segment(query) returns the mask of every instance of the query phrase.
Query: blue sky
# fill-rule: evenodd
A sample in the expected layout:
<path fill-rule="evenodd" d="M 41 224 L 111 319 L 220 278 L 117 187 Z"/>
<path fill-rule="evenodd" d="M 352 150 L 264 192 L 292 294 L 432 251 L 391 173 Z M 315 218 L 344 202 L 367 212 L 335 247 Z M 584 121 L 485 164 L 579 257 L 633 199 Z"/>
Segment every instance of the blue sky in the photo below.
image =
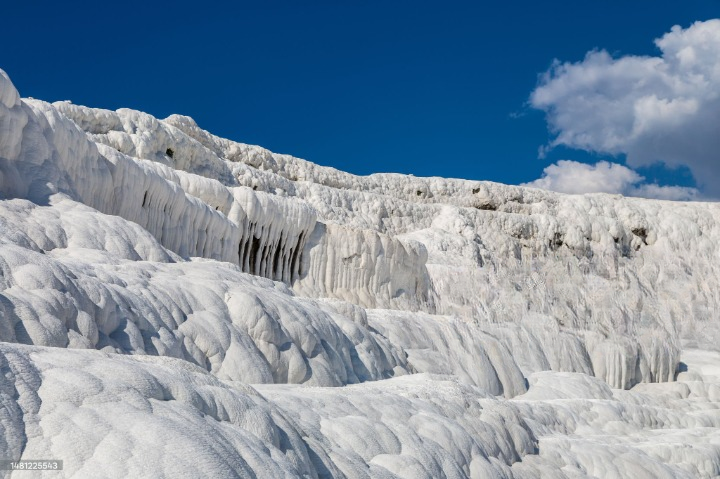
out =
<path fill-rule="evenodd" d="M 543 169 L 564 159 L 593 165 L 601 159 L 623 163 L 628 152 L 634 173 L 646 178 L 640 182 L 694 188 L 699 173 L 706 177 L 709 170 L 663 157 L 673 168 L 659 166 L 635 144 L 615 148 L 600 139 L 582 144 L 582 132 L 571 131 L 584 120 L 573 117 L 562 124 L 562 113 L 578 108 L 564 95 L 554 95 L 542 107 L 528 102 L 555 58 L 563 62 L 580 62 L 594 49 L 606 49 L 615 60 L 627 55 L 661 55 L 655 41 L 676 24 L 687 28 L 695 21 L 720 17 L 719 1 L 668 1 L 434 2 L 372 1 L 236 2 L 230 7 L 209 1 L 158 6 L 150 2 L 46 2 L 9 2 L 3 6 L 0 63 L 22 94 L 50 101 L 70 99 L 73 103 L 112 109 L 127 107 L 146 111 L 161 118 L 176 112 L 194 117 L 200 126 L 216 134 L 359 174 L 390 171 L 425 176 L 459 177 L 519 184 L 549 176 Z M 556 137 L 548 131 L 548 124 L 569 137 L 539 159 L 538 150 Z M 575 85 L 568 89 L 581 95 L 592 87 Z M 606 111 L 598 106 L 582 113 L 591 117 Z M 717 189 L 701 185 L 709 195 Z M 560 112 L 555 121 L 545 115 Z"/>

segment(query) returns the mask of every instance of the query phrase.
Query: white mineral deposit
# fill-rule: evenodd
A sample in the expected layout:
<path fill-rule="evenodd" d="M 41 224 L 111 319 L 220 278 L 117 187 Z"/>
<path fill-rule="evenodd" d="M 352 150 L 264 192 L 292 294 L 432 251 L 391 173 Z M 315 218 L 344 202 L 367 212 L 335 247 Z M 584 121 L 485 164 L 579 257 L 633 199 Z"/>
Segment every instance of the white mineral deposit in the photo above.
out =
<path fill-rule="evenodd" d="M 21 98 L 7 74 L 0 71 L 0 459 L 63 459 L 63 470 L 38 472 L 36 477 L 460 478 L 694 478 L 720 475 L 720 203 L 652 200 L 604 194 L 570 195 L 488 182 L 385 174 L 358 176 L 215 136 L 184 115 L 160 119 L 128 108 L 113 111 Z"/>

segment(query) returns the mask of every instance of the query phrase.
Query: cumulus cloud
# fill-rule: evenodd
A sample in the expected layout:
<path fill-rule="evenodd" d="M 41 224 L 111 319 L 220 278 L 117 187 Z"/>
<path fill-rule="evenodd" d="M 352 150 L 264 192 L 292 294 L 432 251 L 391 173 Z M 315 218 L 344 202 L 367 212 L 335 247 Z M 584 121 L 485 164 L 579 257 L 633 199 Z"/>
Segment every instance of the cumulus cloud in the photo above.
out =
<path fill-rule="evenodd" d="M 544 74 L 530 98 L 530 106 L 545 111 L 549 127 L 555 136 L 548 148 L 560 145 L 612 155 L 625 154 L 630 168 L 662 162 L 672 167 L 683 165 L 688 166 L 700 187 L 712 196 L 720 196 L 720 35 L 720 19 L 695 23 L 687 29 L 676 26 L 655 42 L 660 51 L 660 56 L 623 56 L 615 59 L 607 51 L 591 51 L 578 63 L 555 62 L 549 71 Z"/>
<path fill-rule="evenodd" d="M 644 183 L 645 178 L 628 167 L 615 163 L 601 161 L 593 165 L 567 160 L 562 160 L 545 168 L 541 178 L 522 185 L 573 194 L 590 193 L 617 193 L 630 196 L 670 200 L 690 200 L 699 198 L 699 192 L 693 188 L 674 186 L 662 186 L 655 184 Z"/>

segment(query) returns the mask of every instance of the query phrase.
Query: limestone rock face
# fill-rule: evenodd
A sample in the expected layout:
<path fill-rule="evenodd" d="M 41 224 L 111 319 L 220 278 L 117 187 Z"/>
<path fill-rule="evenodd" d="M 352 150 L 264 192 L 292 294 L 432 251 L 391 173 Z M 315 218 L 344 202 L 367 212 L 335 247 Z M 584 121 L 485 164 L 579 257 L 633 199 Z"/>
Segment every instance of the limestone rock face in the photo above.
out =
<path fill-rule="evenodd" d="M 175 115 L 163 120 L 132 110 L 111 111 L 21 98 L 5 72 L 0 72 L 0 459 L 64 459 L 65 470 L 52 477 L 164 477 L 714 477 L 720 474 L 720 359 L 714 351 L 720 340 L 720 204 L 657 201 L 602 194 L 576 196 L 486 182 L 380 174 L 361 177 L 211 135 L 189 118 Z"/>

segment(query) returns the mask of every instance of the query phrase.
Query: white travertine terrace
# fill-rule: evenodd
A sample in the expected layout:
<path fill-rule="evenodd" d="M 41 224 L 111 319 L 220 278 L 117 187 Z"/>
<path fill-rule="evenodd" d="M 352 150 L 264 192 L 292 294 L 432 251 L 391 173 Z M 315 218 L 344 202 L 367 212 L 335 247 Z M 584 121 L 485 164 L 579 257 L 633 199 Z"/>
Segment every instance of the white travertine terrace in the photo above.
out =
<path fill-rule="evenodd" d="M 383 174 L 361 177 L 211 135 L 189 118 L 175 115 L 163 120 L 132 110 L 111 111 L 21 98 L 5 72 L 0 72 L 0 458 L 56 458 L 65 460 L 64 476 L 149 477 L 714 477 L 720 475 L 720 357 L 716 351 L 720 331 L 720 204 L 655 201 L 604 194 L 576 196 L 486 182 Z"/>

